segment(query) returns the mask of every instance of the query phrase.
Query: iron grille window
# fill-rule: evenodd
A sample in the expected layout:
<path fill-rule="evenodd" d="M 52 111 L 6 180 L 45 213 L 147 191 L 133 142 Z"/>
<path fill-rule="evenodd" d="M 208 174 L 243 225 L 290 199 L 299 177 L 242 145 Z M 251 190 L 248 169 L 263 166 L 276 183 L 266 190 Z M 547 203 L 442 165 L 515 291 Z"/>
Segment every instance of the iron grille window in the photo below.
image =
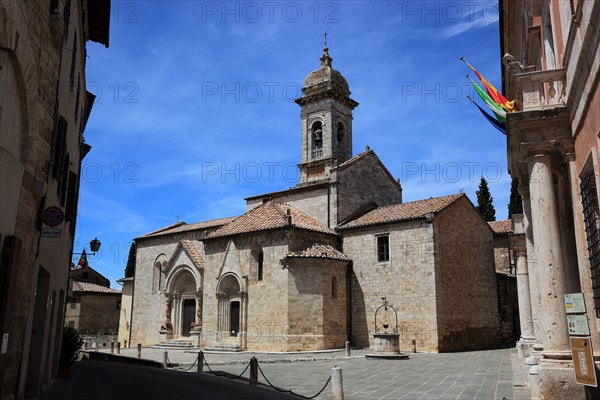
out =
<path fill-rule="evenodd" d="M 583 211 L 584 222 L 586 234 L 591 275 L 594 304 L 594 308 L 596 313 L 596 317 L 600 319 L 600 235 L 598 223 L 599 219 L 599 211 L 594 169 L 590 167 L 581 178 L 581 192 Z"/>
<path fill-rule="evenodd" d="M 385 261 L 389 261 L 389 236 L 385 235 L 387 236 L 378 236 L 377 239 L 377 247 L 378 261 L 381 262 Z"/>

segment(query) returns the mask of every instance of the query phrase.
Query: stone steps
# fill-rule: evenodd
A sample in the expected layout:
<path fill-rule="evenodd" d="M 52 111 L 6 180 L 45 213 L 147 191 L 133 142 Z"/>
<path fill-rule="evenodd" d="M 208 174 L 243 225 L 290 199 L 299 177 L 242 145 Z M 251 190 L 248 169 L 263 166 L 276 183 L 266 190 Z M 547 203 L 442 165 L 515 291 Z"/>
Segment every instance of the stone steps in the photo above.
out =
<path fill-rule="evenodd" d="M 181 350 L 197 348 L 192 340 L 186 339 L 169 339 L 165 342 L 163 342 L 151 347 L 162 349 L 183 349 Z"/>

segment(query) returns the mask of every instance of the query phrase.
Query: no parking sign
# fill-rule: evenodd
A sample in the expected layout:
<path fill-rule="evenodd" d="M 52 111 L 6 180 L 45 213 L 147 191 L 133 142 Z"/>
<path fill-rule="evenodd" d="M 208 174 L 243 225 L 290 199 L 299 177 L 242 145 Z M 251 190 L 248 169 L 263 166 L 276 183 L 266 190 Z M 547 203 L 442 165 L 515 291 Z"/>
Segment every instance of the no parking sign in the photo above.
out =
<path fill-rule="evenodd" d="M 64 212 L 58 207 L 54 206 L 50 206 L 45 209 L 42 213 L 41 218 L 43 223 L 48 226 L 53 228 L 59 225 L 63 222 L 64 218 Z"/>

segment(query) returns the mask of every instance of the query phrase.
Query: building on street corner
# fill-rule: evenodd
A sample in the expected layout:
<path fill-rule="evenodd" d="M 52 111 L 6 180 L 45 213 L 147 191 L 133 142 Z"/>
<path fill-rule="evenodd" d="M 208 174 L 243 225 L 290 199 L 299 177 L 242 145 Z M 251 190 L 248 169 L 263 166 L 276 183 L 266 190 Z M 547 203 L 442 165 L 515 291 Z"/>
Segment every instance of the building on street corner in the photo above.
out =
<path fill-rule="evenodd" d="M 600 228 L 598 199 L 599 165 L 598 142 L 600 131 L 600 1 L 528 0 L 501 0 L 501 49 L 504 64 L 503 91 L 507 97 L 516 99 L 521 111 L 507 114 L 508 164 L 511 175 L 518 180 L 523 202 L 526 255 L 520 252 L 516 263 L 522 335 L 518 346 L 524 382 L 531 386 L 532 398 L 565 400 L 598 398 L 595 390 L 575 382 L 575 369 L 593 371 L 595 367 L 572 359 L 564 294 L 583 293 L 592 346 L 598 356 L 600 347 Z"/>
<path fill-rule="evenodd" d="M 95 97 L 86 90 L 86 42 L 90 40 L 109 46 L 110 0 L 89 1 L 85 0 L 4 1 L 0 3 L 0 195 L 0 251 L 0 398 L 4 400 L 38 396 L 57 375 L 64 315 L 68 292 L 69 273 L 76 222 L 80 167 L 81 162 L 91 147 L 85 142 L 83 134 Z"/>

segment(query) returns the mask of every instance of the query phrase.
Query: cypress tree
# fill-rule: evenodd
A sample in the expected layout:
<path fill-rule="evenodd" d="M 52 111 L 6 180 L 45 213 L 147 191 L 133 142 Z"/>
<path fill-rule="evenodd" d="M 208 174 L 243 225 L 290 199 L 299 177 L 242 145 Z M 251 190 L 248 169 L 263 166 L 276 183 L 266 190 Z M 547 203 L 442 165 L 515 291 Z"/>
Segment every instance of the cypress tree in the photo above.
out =
<path fill-rule="evenodd" d="M 512 218 L 512 215 L 517 214 L 522 214 L 523 210 L 522 205 L 522 198 L 517 189 L 518 187 L 518 180 L 513 177 L 511 185 L 510 200 L 508 206 L 508 219 Z"/>
<path fill-rule="evenodd" d="M 134 277 L 135 273 L 136 253 L 136 251 L 135 242 L 133 242 L 130 247 L 129 254 L 125 270 L 125 277 Z"/>
<path fill-rule="evenodd" d="M 479 187 L 476 193 L 477 197 L 477 209 L 484 220 L 488 222 L 496 220 L 495 214 L 495 210 L 493 204 L 493 199 L 490 193 L 489 189 L 488 184 L 484 177 L 481 177 Z"/>

